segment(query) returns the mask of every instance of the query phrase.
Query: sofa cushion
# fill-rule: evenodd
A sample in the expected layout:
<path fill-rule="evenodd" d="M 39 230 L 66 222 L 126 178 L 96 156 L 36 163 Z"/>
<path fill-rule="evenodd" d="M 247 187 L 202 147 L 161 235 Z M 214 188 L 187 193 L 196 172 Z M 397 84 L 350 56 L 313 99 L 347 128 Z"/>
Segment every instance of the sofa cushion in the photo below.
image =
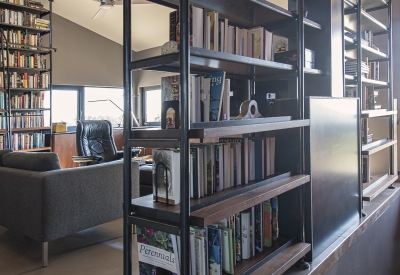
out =
<path fill-rule="evenodd" d="M 0 151 L 0 166 L 4 166 L 2 160 L 3 155 L 7 154 L 13 151 L 9 149 L 3 149 L 1 150 Z"/>
<path fill-rule="evenodd" d="M 61 169 L 58 156 L 56 153 L 50 152 L 12 152 L 3 156 L 3 165 L 6 167 L 27 170 L 41 172 Z"/>

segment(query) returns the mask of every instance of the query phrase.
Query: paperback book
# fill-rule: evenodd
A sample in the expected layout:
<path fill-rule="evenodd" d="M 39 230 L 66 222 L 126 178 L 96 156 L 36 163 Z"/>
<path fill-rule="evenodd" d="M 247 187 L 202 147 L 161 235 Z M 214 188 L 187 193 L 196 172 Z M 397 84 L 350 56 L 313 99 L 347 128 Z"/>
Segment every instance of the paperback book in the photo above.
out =
<path fill-rule="evenodd" d="M 179 275 L 180 274 L 178 250 L 176 236 L 171 234 L 149 228 L 141 227 L 137 226 L 136 231 L 137 235 L 139 268 L 140 275 L 175 274 Z"/>

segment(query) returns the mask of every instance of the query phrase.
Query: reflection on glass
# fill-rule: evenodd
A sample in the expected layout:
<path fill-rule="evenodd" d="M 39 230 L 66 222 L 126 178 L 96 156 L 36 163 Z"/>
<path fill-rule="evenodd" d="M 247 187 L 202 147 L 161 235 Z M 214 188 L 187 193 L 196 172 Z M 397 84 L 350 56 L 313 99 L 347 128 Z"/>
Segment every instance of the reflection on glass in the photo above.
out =
<path fill-rule="evenodd" d="M 85 87 L 85 120 L 109 120 L 114 127 L 122 126 L 123 112 L 124 101 L 123 98 L 123 89 L 119 88 L 107 88 L 89 87 Z"/>
<path fill-rule="evenodd" d="M 161 92 L 160 88 L 155 90 L 146 90 L 145 95 L 145 101 L 146 107 L 145 105 L 146 115 L 145 121 L 148 122 L 160 122 L 161 120 Z"/>

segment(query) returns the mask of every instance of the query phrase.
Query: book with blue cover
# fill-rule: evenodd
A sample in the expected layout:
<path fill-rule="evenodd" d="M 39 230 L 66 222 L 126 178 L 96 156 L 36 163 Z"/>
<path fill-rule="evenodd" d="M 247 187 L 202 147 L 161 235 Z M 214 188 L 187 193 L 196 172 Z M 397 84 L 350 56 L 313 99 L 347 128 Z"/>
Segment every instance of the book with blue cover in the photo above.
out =
<path fill-rule="evenodd" d="M 210 100 L 209 117 L 209 121 L 219 121 L 220 119 L 221 112 L 222 106 L 222 101 L 224 88 L 225 78 L 225 72 L 216 72 L 214 73 L 207 74 L 202 76 L 205 78 L 209 78 L 210 80 Z"/>
<path fill-rule="evenodd" d="M 207 228 L 208 234 L 208 260 L 209 266 L 208 266 L 210 271 L 209 274 L 216 275 L 222 275 L 222 252 L 221 241 L 222 243 L 221 236 L 221 229 L 214 227 L 209 227 Z"/>

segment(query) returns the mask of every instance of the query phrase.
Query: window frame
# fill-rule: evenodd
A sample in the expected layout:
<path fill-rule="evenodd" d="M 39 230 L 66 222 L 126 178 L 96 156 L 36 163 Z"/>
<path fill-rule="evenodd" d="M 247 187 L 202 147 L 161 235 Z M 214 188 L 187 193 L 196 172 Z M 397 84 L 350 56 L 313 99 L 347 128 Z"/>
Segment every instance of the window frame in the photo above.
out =
<path fill-rule="evenodd" d="M 161 90 L 161 85 L 153 85 L 155 86 L 142 87 L 140 88 L 141 92 L 141 124 L 144 126 L 157 126 L 161 127 L 161 121 L 157 122 L 148 122 L 145 120 L 146 116 L 146 92 L 154 90 Z M 161 97 L 160 100 L 161 102 Z"/>

